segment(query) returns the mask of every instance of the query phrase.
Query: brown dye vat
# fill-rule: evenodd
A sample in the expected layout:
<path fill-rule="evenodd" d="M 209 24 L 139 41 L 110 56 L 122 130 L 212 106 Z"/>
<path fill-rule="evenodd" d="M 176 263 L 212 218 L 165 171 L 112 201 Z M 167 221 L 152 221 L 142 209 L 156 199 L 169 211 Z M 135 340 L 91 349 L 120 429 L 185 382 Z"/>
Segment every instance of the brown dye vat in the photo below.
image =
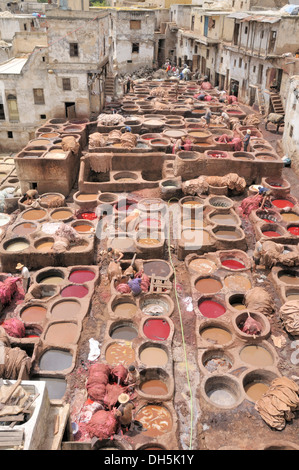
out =
<path fill-rule="evenodd" d="M 146 394 L 155 396 L 158 395 L 167 395 L 168 391 L 167 385 L 163 382 L 161 380 L 153 379 L 154 380 L 149 380 L 143 383 L 140 388 L 141 391 Z"/>
<path fill-rule="evenodd" d="M 151 347 L 149 347 L 144 348 L 140 354 L 140 358 L 141 362 L 142 362 L 148 366 L 162 366 L 166 365 L 168 361 L 168 357 L 167 354 L 162 348 L 149 346 Z"/>
<path fill-rule="evenodd" d="M 220 239 L 228 239 L 233 240 L 238 239 L 240 238 L 240 234 L 238 232 L 230 230 L 218 230 L 214 232 L 216 237 Z"/>
<path fill-rule="evenodd" d="M 239 275 L 232 275 L 227 277 L 226 277 L 224 281 L 224 285 L 231 290 L 247 290 L 251 288 L 251 283 L 249 279 L 247 277 Z"/>
<path fill-rule="evenodd" d="M 92 201 L 97 199 L 98 195 L 99 194 L 93 193 L 94 194 L 90 193 L 92 194 L 81 194 L 76 197 L 79 201 Z"/>
<path fill-rule="evenodd" d="M 27 222 L 29 223 L 23 223 L 18 225 L 12 230 L 14 234 L 22 236 L 30 234 L 35 231 L 37 227 L 35 224 L 31 223 Z"/>
<path fill-rule="evenodd" d="M 67 343 L 68 344 L 75 344 L 77 338 L 78 332 L 78 326 L 74 323 L 61 322 L 63 323 L 58 323 L 50 325 L 46 333 L 45 337 L 45 341 L 52 343 L 63 345 Z"/>
<path fill-rule="evenodd" d="M 298 300 L 299 298 L 299 292 L 295 293 L 297 292 L 292 292 L 288 293 L 288 292 L 286 293 L 287 301 L 296 300 Z"/>
<path fill-rule="evenodd" d="M 49 140 L 45 139 L 38 139 L 36 140 L 32 141 L 31 140 L 30 145 L 36 146 L 40 146 L 47 145 L 51 142 Z"/>
<path fill-rule="evenodd" d="M 60 136 L 59 135 L 58 133 L 44 133 L 46 134 L 41 134 L 40 137 L 48 139 L 52 139 Z"/>
<path fill-rule="evenodd" d="M 279 276 L 279 280 L 284 283 L 292 285 L 299 285 L 299 276 L 290 274 L 281 274 L 283 275 Z"/>
<path fill-rule="evenodd" d="M 240 310 L 240 311 L 245 309 L 246 308 L 245 304 L 239 303 L 232 303 L 231 305 L 234 309 L 239 310 Z"/>
<path fill-rule="evenodd" d="M 189 268 L 197 272 L 208 274 L 214 272 L 217 268 L 216 264 L 212 261 L 204 259 L 193 259 L 189 264 Z"/>
<path fill-rule="evenodd" d="M 46 216 L 46 211 L 45 211 L 41 209 L 32 209 L 27 212 L 25 212 L 22 214 L 22 218 L 25 220 L 39 220 Z"/>
<path fill-rule="evenodd" d="M 129 366 L 131 364 L 135 361 L 135 353 L 131 346 L 127 344 L 122 343 L 114 343 L 110 345 L 106 350 L 105 357 L 106 361 L 111 365 L 116 365 L 121 364 L 125 366 Z"/>
<path fill-rule="evenodd" d="M 146 405 L 139 410 L 134 418 L 138 421 L 141 422 L 145 430 L 143 433 L 146 436 L 155 437 L 160 436 L 171 431 L 172 427 L 172 420 L 170 412 L 164 407 L 157 405 Z"/>
<path fill-rule="evenodd" d="M 269 366 L 273 364 L 273 359 L 271 355 L 264 347 L 255 345 L 248 345 L 243 348 L 240 353 L 240 357 L 243 362 L 247 363 L 252 365 L 261 367 L 262 366 Z"/>
<path fill-rule="evenodd" d="M 92 232 L 94 229 L 95 228 L 91 225 L 85 224 L 77 224 L 72 227 L 78 232 L 81 233 L 85 232 L 86 233 Z"/>
<path fill-rule="evenodd" d="M 51 204 L 54 200 L 55 202 L 57 201 L 57 197 L 59 196 L 56 195 L 44 195 L 46 196 L 41 196 L 41 202 L 44 204 L 51 205 Z M 62 198 L 61 199 L 62 201 Z"/>
<path fill-rule="evenodd" d="M 211 294 L 219 292 L 222 288 L 222 284 L 219 280 L 212 278 L 202 278 L 195 283 L 195 287 L 197 291 L 201 292 L 203 294 Z"/>
<path fill-rule="evenodd" d="M 187 206 L 196 207 L 204 205 L 201 203 L 203 202 L 198 201 L 190 200 L 192 201 L 187 201 L 183 202 L 183 206 Z"/>
<path fill-rule="evenodd" d="M 150 246 L 159 244 L 161 242 L 157 239 L 154 239 L 149 237 L 147 238 L 142 238 L 138 239 L 138 243 L 144 245 Z"/>
<path fill-rule="evenodd" d="M 134 316 L 136 313 L 138 309 L 136 305 L 132 303 L 128 302 L 123 302 L 125 303 L 120 303 L 115 306 L 113 310 L 115 314 L 116 314 L 120 316 L 124 315 Z"/>
<path fill-rule="evenodd" d="M 81 309 L 81 305 L 78 302 L 70 300 L 65 300 L 67 301 L 62 301 L 53 306 L 51 313 L 52 318 L 57 320 L 62 319 L 68 320 L 75 319 L 79 313 Z"/>
<path fill-rule="evenodd" d="M 298 222 L 299 220 L 299 215 L 295 213 L 291 212 L 287 212 L 289 213 L 281 213 L 281 218 L 282 216 L 283 221 L 288 222 Z"/>
<path fill-rule="evenodd" d="M 51 215 L 52 219 L 57 220 L 62 220 L 70 218 L 73 215 L 71 211 L 65 210 L 60 210 L 56 211 Z"/>
<path fill-rule="evenodd" d="M 210 217 L 210 219 L 213 223 L 221 225 L 236 225 L 236 219 L 233 215 L 229 214 L 216 213 Z"/>
<path fill-rule="evenodd" d="M 10 252 L 19 252 L 24 250 L 28 248 L 30 244 L 26 241 L 24 240 L 18 241 L 16 238 L 16 241 L 10 242 L 7 245 L 5 249 L 5 251 Z"/>
<path fill-rule="evenodd" d="M 216 327 L 208 327 L 210 328 L 205 328 L 201 333 L 201 337 L 207 341 L 208 341 L 214 344 L 220 344 L 222 345 L 227 343 L 231 341 L 232 337 L 232 335 L 226 330 L 222 328 Z"/>
<path fill-rule="evenodd" d="M 127 341 L 131 341 L 139 335 L 134 327 L 135 326 L 127 325 L 121 325 L 119 326 L 114 328 L 111 333 L 110 336 L 114 339 L 119 339 Z"/>
<path fill-rule="evenodd" d="M 254 401 L 256 401 L 260 399 L 264 393 L 266 393 L 269 388 L 270 387 L 266 384 L 261 382 L 255 382 L 247 384 L 244 388 L 244 389 L 247 395 Z"/>
<path fill-rule="evenodd" d="M 21 316 L 22 321 L 29 323 L 33 323 L 40 322 L 44 321 L 47 311 L 48 310 L 44 307 L 40 306 L 29 306 L 22 311 Z"/>
<path fill-rule="evenodd" d="M 210 237 L 209 233 L 203 230 L 194 230 L 190 229 L 186 229 L 182 231 L 182 242 L 186 244 L 201 245 L 208 245 L 210 242 Z"/>
<path fill-rule="evenodd" d="M 192 229 L 196 228 L 200 229 L 207 225 L 201 220 L 198 220 L 194 219 L 190 218 L 192 219 L 186 219 L 182 220 L 182 226 L 188 228 L 188 227 Z"/>
<path fill-rule="evenodd" d="M 170 272 L 170 268 L 168 264 L 162 261 L 148 261 L 150 262 L 145 262 L 143 266 L 144 272 L 146 275 L 151 276 L 154 274 L 160 277 L 166 277 L 168 276 Z"/>
<path fill-rule="evenodd" d="M 36 249 L 41 252 L 47 252 L 52 249 L 54 242 L 52 241 L 43 241 L 36 244 Z"/>

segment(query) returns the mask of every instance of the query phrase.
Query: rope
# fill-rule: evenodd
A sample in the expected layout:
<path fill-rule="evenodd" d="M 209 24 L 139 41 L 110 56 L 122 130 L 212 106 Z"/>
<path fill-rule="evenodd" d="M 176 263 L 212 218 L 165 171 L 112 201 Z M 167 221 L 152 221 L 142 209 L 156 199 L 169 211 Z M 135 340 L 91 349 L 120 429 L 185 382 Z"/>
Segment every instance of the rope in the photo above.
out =
<path fill-rule="evenodd" d="M 173 262 L 171 254 L 170 243 L 170 223 L 168 223 L 168 250 L 170 263 L 172 267 L 174 274 L 174 288 L 176 301 L 179 313 L 181 330 L 182 337 L 182 341 L 184 352 L 187 381 L 189 389 L 190 397 L 190 405 L 191 409 L 190 418 L 190 431 L 189 450 L 192 450 L 193 426 L 193 398 L 191 385 L 189 376 L 188 359 L 187 361 L 186 347 L 184 335 L 184 330 L 183 325 L 182 314 L 179 302 L 178 294 L 176 286 L 176 271 Z M 177 198 L 172 198 L 168 200 L 168 204 L 173 200 L 180 200 Z"/>

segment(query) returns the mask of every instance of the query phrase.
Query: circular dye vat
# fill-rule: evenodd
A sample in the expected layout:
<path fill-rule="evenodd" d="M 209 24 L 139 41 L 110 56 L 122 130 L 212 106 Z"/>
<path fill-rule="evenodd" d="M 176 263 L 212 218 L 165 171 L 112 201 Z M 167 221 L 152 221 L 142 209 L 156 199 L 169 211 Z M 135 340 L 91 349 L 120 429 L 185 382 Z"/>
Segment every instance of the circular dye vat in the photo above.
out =
<path fill-rule="evenodd" d="M 113 309 L 114 313 L 120 316 L 125 315 L 134 316 L 136 313 L 138 309 L 136 305 L 130 302 L 120 302 L 122 303 L 118 303 Z"/>
<path fill-rule="evenodd" d="M 287 229 L 292 235 L 299 236 L 299 226 L 292 226 Z"/>
<path fill-rule="evenodd" d="M 292 291 L 288 292 L 286 292 L 287 301 L 294 300 L 298 300 L 299 298 L 299 290 L 298 292 Z"/>
<path fill-rule="evenodd" d="M 271 231 L 272 230 L 267 230 L 262 232 L 264 236 L 269 237 L 278 237 L 282 235 L 280 233 L 273 230 Z"/>
<path fill-rule="evenodd" d="M 138 336 L 138 334 L 134 326 L 130 325 L 121 325 L 115 328 L 114 328 L 110 334 L 111 338 L 115 339 L 119 339 L 129 341 L 131 341 Z"/>
<path fill-rule="evenodd" d="M 221 263 L 223 266 L 229 269 L 234 270 L 242 269 L 246 268 L 245 264 L 235 259 L 224 259 L 226 260 L 222 260 Z"/>
<path fill-rule="evenodd" d="M 190 200 L 183 202 L 183 206 L 187 206 L 189 209 L 189 207 L 192 208 L 197 208 L 203 205 L 204 204 L 200 201 L 193 200 Z"/>
<path fill-rule="evenodd" d="M 210 351 L 206 356 L 208 357 L 204 358 L 203 359 L 203 364 L 206 369 L 211 373 L 216 373 L 214 372 L 223 373 L 227 373 L 232 367 L 232 363 L 231 359 L 227 356 L 226 356 L 224 352 L 215 350 L 217 351 L 214 352 Z"/>
<path fill-rule="evenodd" d="M 76 217 L 79 219 L 90 220 L 90 221 L 98 219 L 97 218 L 97 214 L 96 216 L 95 212 L 91 212 L 87 211 L 88 212 L 83 212 Z"/>
<path fill-rule="evenodd" d="M 163 396 L 168 394 L 168 390 L 167 385 L 162 381 L 157 379 L 153 379 L 145 382 L 141 384 L 140 389 L 143 393 L 150 395 L 157 396 Z"/>
<path fill-rule="evenodd" d="M 273 364 L 273 359 L 271 355 L 264 347 L 256 345 L 248 345 L 243 348 L 240 353 L 240 358 L 243 362 L 256 366 L 269 366 Z"/>
<path fill-rule="evenodd" d="M 148 366 L 164 366 L 167 364 L 168 360 L 168 356 L 165 350 L 163 349 L 158 347 L 152 346 L 150 346 L 143 349 L 140 354 L 140 359 L 142 363 Z"/>
<path fill-rule="evenodd" d="M 195 284 L 195 286 L 196 290 L 203 294 L 213 294 L 218 292 L 223 288 L 222 284 L 219 280 L 212 278 L 208 277 L 206 278 L 202 278 L 198 280 Z"/>
<path fill-rule="evenodd" d="M 13 228 L 13 233 L 20 236 L 25 236 L 30 234 L 34 232 L 37 228 L 37 226 L 33 223 L 27 222 L 29 223 L 22 223 Z"/>
<path fill-rule="evenodd" d="M 23 322 L 30 323 L 43 322 L 45 319 L 47 311 L 48 310 L 44 307 L 36 305 L 32 305 L 24 309 L 21 314 L 21 318 Z"/>
<path fill-rule="evenodd" d="M 122 343 L 114 343 L 110 345 L 106 348 L 105 358 L 108 364 L 113 365 L 117 365 L 121 364 L 125 366 L 131 365 L 135 360 L 135 353 L 130 344 Z"/>
<path fill-rule="evenodd" d="M 293 207 L 294 205 L 294 203 L 288 200 L 284 199 L 275 199 L 271 201 L 274 206 L 280 209 L 283 209 L 287 207 Z"/>
<path fill-rule="evenodd" d="M 243 303 L 235 302 L 237 303 L 230 303 L 231 306 L 235 309 L 240 311 L 246 309 L 246 305 Z"/>
<path fill-rule="evenodd" d="M 237 275 L 235 275 L 227 276 L 224 281 L 224 284 L 228 289 L 233 290 L 246 290 L 250 289 L 252 284 L 248 278 L 244 276 L 235 274 Z"/>
<path fill-rule="evenodd" d="M 202 315 L 208 318 L 216 318 L 222 315 L 226 312 L 226 309 L 223 305 L 218 302 L 211 300 L 203 300 L 199 305 L 199 310 Z"/>
<path fill-rule="evenodd" d="M 51 206 L 51 204 L 55 203 L 56 208 L 57 207 L 57 203 L 59 200 L 60 199 L 62 205 L 64 200 L 63 197 L 57 194 L 45 194 L 47 195 L 42 195 L 40 199 L 41 199 L 41 203 L 47 205 L 47 206 Z"/>
<path fill-rule="evenodd" d="M 253 382 L 248 384 L 244 387 L 244 389 L 246 394 L 254 401 L 256 401 L 260 399 L 264 393 L 266 393 L 270 386 L 265 383 L 261 382 Z"/>
<path fill-rule="evenodd" d="M 295 285 L 299 285 L 299 276 L 295 275 L 297 274 L 295 273 L 282 272 L 282 274 L 278 276 L 280 281 L 286 284 Z"/>
<path fill-rule="evenodd" d="M 88 289 L 84 286 L 80 285 L 71 285 L 66 287 L 62 290 L 60 295 L 63 297 L 74 297 L 81 298 L 85 297 L 88 293 Z"/>
<path fill-rule="evenodd" d="M 118 249 L 121 251 L 126 251 L 132 249 L 133 246 L 133 242 L 131 238 L 129 237 L 116 237 L 111 241 L 111 245 L 109 245 L 113 248 Z"/>
<path fill-rule="evenodd" d="M 143 220 L 139 223 L 139 228 L 149 228 L 155 230 L 159 229 L 161 226 L 161 221 L 157 219 L 148 218 Z"/>
<path fill-rule="evenodd" d="M 281 218 L 282 216 L 283 221 L 288 222 L 299 222 L 299 215 L 293 212 L 284 212 L 286 213 L 281 213 Z"/>
<path fill-rule="evenodd" d="M 67 369 L 72 365 L 73 356 L 69 352 L 61 350 L 55 349 L 49 349 L 42 355 L 40 359 L 39 366 L 41 370 L 54 371 L 59 371 Z"/>
<path fill-rule="evenodd" d="M 151 246 L 157 245 L 161 243 L 160 240 L 153 238 L 148 237 L 144 238 L 140 238 L 138 239 L 138 243 L 142 245 Z"/>
<path fill-rule="evenodd" d="M 170 326 L 168 322 L 166 320 L 162 319 L 149 319 L 147 320 L 146 320 L 143 326 L 143 331 L 146 337 L 152 340 L 157 340 L 162 341 L 166 340 L 169 336 L 170 332 Z"/>
<path fill-rule="evenodd" d="M 86 224 L 83 223 L 79 224 L 74 224 L 73 227 L 78 233 L 87 233 L 94 232 L 94 228 L 93 225 L 85 223 Z"/>
<path fill-rule="evenodd" d="M 51 310 L 51 315 L 53 319 L 58 320 L 63 319 L 68 320 L 75 319 L 80 312 L 81 308 L 81 306 L 78 302 L 70 300 L 63 300 L 54 305 Z"/>
<path fill-rule="evenodd" d="M 147 405 L 143 407 L 136 413 L 135 418 L 138 421 L 142 423 L 144 429 L 143 433 L 145 436 L 156 437 L 172 431 L 172 418 L 170 413 L 165 407 L 158 405 Z"/>
<path fill-rule="evenodd" d="M 98 195 L 97 193 L 92 193 L 88 194 L 80 194 L 75 198 L 79 201 L 93 201 L 97 199 Z"/>
<path fill-rule="evenodd" d="M 181 238 L 182 242 L 186 245 L 192 245 L 201 246 L 210 244 L 210 236 L 208 232 L 207 231 L 198 229 L 199 230 L 194 230 L 190 229 L 185 229 L 182 231 Z"/>
<path fill-rule="evenodd" d="M 0 214 L 0 227 L 2 227 L 6 225 L 10 222 L 10 217 L 4 214 Z"/>
<path fill-rule="evenodd" d="M 157 316 L 158 315 L 164 315 L 168 313 L 169 309 L 169 305 L 166 300 L 158 299 L 157 300 L 154 296 L 147 299 L 142 303 L 141 307 L 142 313 L 149 315 Z"/>
<path fill-rule="evenodd" d="M 144 272 L 149 277 L 155 274 L 156 276 L 163 277 L 167 277 L 170 273 L 171 270 L 167 262 L 156 260 L 158 261 L 154 261 L 144 262 L 143 266 Z"/>
<path fill-rule="evenodd" d="M 240 233 L 236 231 L 232 230 L 229 230 L 222 229 L 214 231 L 215 236 L 220 239 L 224 239 L 235 240 L 240 238 Z"/>
<path fill-rule="evenodd" d="M 222 345 L 227 343 L 231 341 L 232 339 L 232 334 L 228 331 L 223 328 L 217 327 L 209 327 L 204 329 L 201 333 L 201 337 L 207 341 L 212 342 L 210 343 Z"/>
<path fill-rule="evenodd" d="M 35 246 L 36 250 L 40 252 L 47 252 L 51 250 L 54 244 L 54 242 L 52 241 L 39 241 L 41 242 L 37 242 Z"/>
<path fill-rule="evenodd" d="M 72 212 L 69 210 L 61 210 L 63 209 L 55 211 L 51 214 L 51 218 L 55 220 L 63 220 L 68 219 L 73 216 Z"/>
<path fill-rule="evenodd" d="M 29 242 L 25 240 L 21 240 L 15 239 L 8 242 L 5 247 L 5 251 L 8 252 L 20 252 L 26 249 L 30 246 Z"/>
<path fill-rule="evenodd" d="M 219 384 L 217 388 L 217 389 L 212 390 L 207 394 L 209 398 L 215 405 L 222 406 L 231 406 L 235 405 L 236 401 L 236 397 L 234 392 L 231 390 L 224 384 L 223 385 Z"/>
<path fill-rule="evenodd" d="M 30 209 L 22 214 L 22 218 L 25 220 L 39 220 L 45 217 L 47 213 L 44 210 L 40 209 Z"/>
<path fill-rule="evenodd" d="M 212 261 L 207 259 L 201 258 L 196 258 L 198 259 L 194 259 L 189 263 L 188 268 L 194 271 L 204 274 L 210 274 L 214 272 L 217 268 L 216 264 Z"/>
<path fill-rule="evenodd" d="M 80 270 L 75 270 L 71 272 L 68 279 L 70 280 L 68 281 L 75 283 L 80 284 L 91 281 L 95 278 L 95 274 L 93 271 L 84 269 L 78 269 Z"/>
<path fill-rule="evenodd" d="M 236 219 L 233 215 L 229 214 L 225 214 L 217 213 L 210 217 L 211 222 L 218 225 L 229 225 L 233 226 L 237 224 L 237 220 Z"/>
<path fill-rule="evenodd" d="M 40 281 L 40 284 L 53 285 L 59 285 L 63 283 L 64 282 L 64 278 L 60 276 L 56 275 L 50 275 L 44 278 Z"/>
<path fill-rule="evenodd" d="M 60 322 L 62 323 L 57 323 L 50 325 L 46 332 L 45 339 L 48 343 L 53 343 L 58 345 L 71 344 L 75 344 L 78 336 L 78 327 L 75 323 L 69 322 Z"/>

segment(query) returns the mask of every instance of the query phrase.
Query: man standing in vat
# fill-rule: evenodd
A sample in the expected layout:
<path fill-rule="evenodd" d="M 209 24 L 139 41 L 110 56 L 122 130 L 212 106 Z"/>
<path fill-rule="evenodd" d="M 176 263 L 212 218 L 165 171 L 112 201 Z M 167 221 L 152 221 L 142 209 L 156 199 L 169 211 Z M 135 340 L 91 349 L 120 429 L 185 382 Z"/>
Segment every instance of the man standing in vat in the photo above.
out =
<path fill-rule="evenodd" d="M 26 294 L 29 288 L 30 282 L 30 274 L 28 268 L 23 265 L 24 264 L 18 263 L 16 267 L 17 272 L 18 271 L 21 271 L 22 287 L 23 285 L 24 294 Z"/>
<path fill-rule="evenodd" d="M 244 151 L 246 152 L 248 148 L 249 142 L 250 144 L 251 130 L 249 129 L 247 129 L 243 142 L 244 146 Z"/>

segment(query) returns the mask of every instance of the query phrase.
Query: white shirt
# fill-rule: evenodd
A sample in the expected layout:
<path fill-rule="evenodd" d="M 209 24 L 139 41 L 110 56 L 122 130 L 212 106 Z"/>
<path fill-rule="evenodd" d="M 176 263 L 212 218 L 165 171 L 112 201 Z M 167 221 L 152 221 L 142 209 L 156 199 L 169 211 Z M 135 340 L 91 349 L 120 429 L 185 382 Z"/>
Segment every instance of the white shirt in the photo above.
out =
<path fill-rule="evenodd" d="M 30 276 L 30 275 L 29 271 L 27 267 L 23 267 L 21 273 L 22 278 L 24 279 L 28 279 Z"/>

